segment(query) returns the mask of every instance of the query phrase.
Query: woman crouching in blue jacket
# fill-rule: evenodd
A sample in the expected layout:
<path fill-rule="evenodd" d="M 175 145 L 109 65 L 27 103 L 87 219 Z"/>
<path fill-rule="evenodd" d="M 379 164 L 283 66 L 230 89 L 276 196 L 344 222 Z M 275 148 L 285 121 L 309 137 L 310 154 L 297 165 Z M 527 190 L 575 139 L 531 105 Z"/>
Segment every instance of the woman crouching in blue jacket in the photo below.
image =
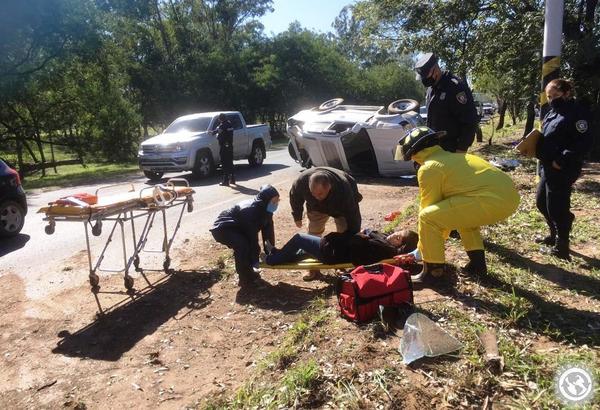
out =
<path fill-rule="evenodd" d="M 273 220 L 273 214 L 277 209 L 280 198 L 278 191 L 272 185 L 264 185 L 254 199 L 244 201 L 220 213 L 210 230 L 215 240 L 233 249 L 236 269 L 239 276 L 239 286 L 244 287 L 254 284 L 260 277 L 258 270 L 260 247 L 258 237 L 259 230 L 262 234 L 263 248 L 266 241 L 272 244 L 275 243 Z"/>

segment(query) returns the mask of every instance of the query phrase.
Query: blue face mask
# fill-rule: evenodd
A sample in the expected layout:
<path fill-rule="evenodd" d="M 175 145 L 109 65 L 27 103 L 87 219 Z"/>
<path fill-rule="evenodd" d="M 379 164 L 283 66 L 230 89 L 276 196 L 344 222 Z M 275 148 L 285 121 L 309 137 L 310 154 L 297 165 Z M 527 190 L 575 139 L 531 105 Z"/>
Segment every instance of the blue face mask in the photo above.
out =
<path fill-rule="evenodd" d="M 266 208 L 267 212 L 272 213 L 273 213 L 277 210 L 278 206 L 278 204 L 276 203 L 269 202 Z"/>

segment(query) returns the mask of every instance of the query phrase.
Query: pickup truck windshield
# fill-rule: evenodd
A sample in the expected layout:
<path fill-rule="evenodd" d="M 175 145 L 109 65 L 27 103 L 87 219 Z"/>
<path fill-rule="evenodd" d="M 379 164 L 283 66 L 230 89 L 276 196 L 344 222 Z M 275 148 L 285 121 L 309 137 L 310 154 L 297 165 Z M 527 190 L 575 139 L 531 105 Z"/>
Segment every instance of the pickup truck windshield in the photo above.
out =
<path fill-rule="evenodd" d="M 189 119 L 183 119 L 177 120 L 172 123 L 165 129 L 164 133 L 176 133 L 185 131 L 190 132 L 202 132 L 207 130 L 210 124 L 212 117 L 199 117 L 201 118 Z"/>

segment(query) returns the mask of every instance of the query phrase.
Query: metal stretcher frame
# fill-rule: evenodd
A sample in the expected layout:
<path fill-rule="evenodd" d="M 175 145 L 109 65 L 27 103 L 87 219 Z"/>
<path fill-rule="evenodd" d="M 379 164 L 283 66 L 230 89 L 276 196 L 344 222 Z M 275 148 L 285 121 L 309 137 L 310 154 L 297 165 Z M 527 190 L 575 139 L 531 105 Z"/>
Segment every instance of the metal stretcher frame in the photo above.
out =
<path fill-rule="evenodd" d="M 124 272 L 124 285 L 131 298 L 136 292 L 134 288 L 134 279 L 128 274 L 132 264 L 151 287 L 152 285 L 139 267 L 140 259 L 139 254 L 144 250 L 150 233 L 154 224 L 157 213 L 162 214 L 163 236 L 161 251 L 146 250 L 146 252 L 157 252 L 164 253 L 163 269 L 168 274 L 171 260 L 170 250 L 177 232 L 181 225 L 182 216 L 185 209 L 191 213 L 193 209 L 193 195 L 195 191 L 189 187 L 187 180 L 178 178 L 172 178 L 163 185 L 143 188 L 139 192 L 139 197 L 111 205 L 104 205 L 96 210 L 93 206 L 72 211 L 73 207 L 61 208 L 45 207 L 38 212 L 46 212 L 46 217 L 42 219 L 49 222 L 44 231 L 50 235 L 54 233 L 56 222 L 83 222 L 84 226 L 89 269 L 89 280 L 100 314 L 104 313 L 98 297 L 100 289 L 97 271 L 112 272 Z M 115 270 L 101 269 L 101 265 L 112 238 L 119 226 L 123 256 L 123 269 Z M 103 222 L 114 222 L 102 250 L 93 263 L 88 225 L 91 226 L 92 235 L 101 236 Z M 170 237 L 167 230 L 166 209 L 181 207 L 175 227 Z M 128 257 L 125 235 L 125 226 L 126 222 L 131 222 L 131 230 L 133 246 L 133 253 Z M 146 218 L 141 232 L 137 236 L 134 221 L 140 218 Z M 96 192 L 96 197 L 101 190 L 122 186 L 131 186 L 130 192 L 136 192 L 132 184 L 118 184 L 99 188 Z M 153 190 L 150 195 L 144 195 L 149 190 Z"/>

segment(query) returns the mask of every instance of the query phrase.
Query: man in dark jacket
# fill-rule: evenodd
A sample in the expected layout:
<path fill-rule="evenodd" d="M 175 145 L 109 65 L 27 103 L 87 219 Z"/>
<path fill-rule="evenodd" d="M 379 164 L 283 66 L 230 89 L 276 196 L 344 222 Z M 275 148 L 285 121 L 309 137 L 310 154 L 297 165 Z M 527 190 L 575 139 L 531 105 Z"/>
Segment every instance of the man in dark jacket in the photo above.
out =
<path fill-rule="evenodd" d="M 439 145 L 448 152 L 466 152 L 473 142 L 479 123 L 479 119 L 471 91 L 466 83 L 448 71 L 442 72 L 438 64 L 437 57 L 432 53 L 427 53 L 415 64 L 418 79 L 428 88 L 426 100 L 427 110 L 427 126 L 435 131 L 446 131 L 446 135 Z"/>
<path fill-rule="evenodd" d="M 258 237 L 258 232 L 262 232 L 263 246 L 268 240 L 271 244 L 275 243 L 273 221 L 272 217 L 277 208 L 279 201 L 279 192 L 270 185 L 264 185 L 253 200 L 248 200 L 241 203 L 220 213 L 210 230 L 215 240 L 233 249 L 234 253 L 236 270 L 239 276 L 239 284 L 243 287 L 256 282 L 260 277 L 256 271 L 259 261 L 260 247 Z"/>
<path fill-rule="evenodd" d="M 359 232 L 361 227 L 361 216 L 359 206 L 362 196 L 358 191 L 357 184 L 353 177 L 343 171 L 328 167 L 317 167 L 304 171 L 293 184 L 289 194 L 293 218 L 297 227 L 302 227 L 303 212 L 305 202 L 308 220 L 308 233 L 317 236 L 322 236 L 329 217 L 334 217 L 337 232 L 347 232 L 351 234 Z M 308 281 L 319 278 L 321 273 L 317 270 L 312 270 L 304 279 Z"/>
<path fill-rule="evenodd" d="M 218 142 L 219 141 L 220 155 L 223 173 L 223 181 L 218 185 L 225 186 L 229 186 L 229 184 L 235 184 L 233 161 L 233 134 L 234 130 L 232 124 L 224 113 L 220 113 L 219 116 L 219 123 L 216 129 Z"/>

